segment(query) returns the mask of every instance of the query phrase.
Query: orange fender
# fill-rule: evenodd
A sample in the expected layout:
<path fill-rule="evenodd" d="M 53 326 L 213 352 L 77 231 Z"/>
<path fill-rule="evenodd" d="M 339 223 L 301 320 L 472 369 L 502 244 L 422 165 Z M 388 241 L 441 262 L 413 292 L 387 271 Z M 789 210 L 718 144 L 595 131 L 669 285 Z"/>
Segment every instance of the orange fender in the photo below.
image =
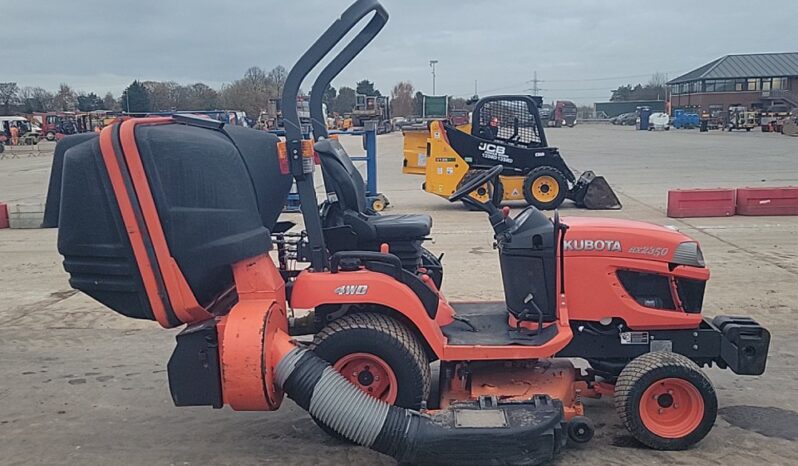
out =
<path fill-rule="evenodd" d="M 411 321 L 438 358 L 443 356 L 445 338 L 436 319 L 430 318 L 420 300 L 410 288 L 385 274 L 366 270 L 334 273 L 324 272 L 311 272 L 306 270 L 300 273 L 293 285 L 290 302 L 292 308 L 311 309 L 323 304 L 372 304 L 388 307 L 400 313 Z M 451 308 L 441 299 L 438 312 L 442 319 L 451 319 Z"/>

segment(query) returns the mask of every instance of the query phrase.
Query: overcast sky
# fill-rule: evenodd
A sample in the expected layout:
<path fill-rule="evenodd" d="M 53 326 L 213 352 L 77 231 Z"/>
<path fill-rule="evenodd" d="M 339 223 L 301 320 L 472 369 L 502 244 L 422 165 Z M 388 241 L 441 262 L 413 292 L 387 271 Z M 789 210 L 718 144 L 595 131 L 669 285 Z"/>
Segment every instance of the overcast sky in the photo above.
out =
<path fill-rule="evenodd" d="M 625 83 L 646 82 L 653 72 L 667 73 L 670 79 L 728 53 L 796 51 L 795 21 L 798 16 L 798 1 L 780 1 L 767 13 L 758 2 L 733 0 L 702 1 L 506 0 L 383 0 L 392 18 L 378 38 L 333 82 L 337 88 L 367 77 L 385 94 L 399 80 L 410 80 L 421 92 L 432 93 L 429 59 L 438 59 L 436 92 L 457 96 L 471 96 L 476 79 L 480 95 L 531 92 L 533 74 L 536 70 L 545 100 L 568 99 L 581 103 L 609 100 L 609 90 Z M 215 87 L 239 78 L 248 67 L 257 65 L 267 70 L 280 63 L 288 68 L 348 4 L 348 0 L 232 1 L 188 0 L 79 0 L 37 0 L 34 15 L 23 1 L 0 0 L 0 82 L 15 81 L 21 86 L 39 86 L 54 90 L 63 81 L 79 91 L 119 94 L 132 80 L 174 80 L 184 84 L 202 81 Z"/>

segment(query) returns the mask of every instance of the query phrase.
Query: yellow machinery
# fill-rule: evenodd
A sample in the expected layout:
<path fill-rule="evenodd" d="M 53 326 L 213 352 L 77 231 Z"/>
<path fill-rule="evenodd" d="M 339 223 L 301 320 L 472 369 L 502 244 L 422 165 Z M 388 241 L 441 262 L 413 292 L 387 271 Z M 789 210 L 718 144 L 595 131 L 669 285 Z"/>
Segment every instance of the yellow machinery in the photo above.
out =
<path fill-rule="evenodd" d="M 505 168 L 498 182 L 486 184 L 471 196 L 482 202 L 491 199 L 497 206 L 504 201 L 524 201 L 542 210 L 556 209 L 566 199 L 571 199 L 577 206 L 592 209 L 619 209 L 622 205 L 604 178 L 588 171 L 577 178 L 564 161 L 557 148 L 548 145 L 538 111 L 539 102 L 529 96 L 494 96 L 479 100 L 474 108 L 472 124 L 455 127 L 445 121 L 432 121 L 426 129 L 405 128 L 403 173 L 425 175 L 423 190 L 447 198 L 465 183 L 485 170 L 500 164 Z"/>

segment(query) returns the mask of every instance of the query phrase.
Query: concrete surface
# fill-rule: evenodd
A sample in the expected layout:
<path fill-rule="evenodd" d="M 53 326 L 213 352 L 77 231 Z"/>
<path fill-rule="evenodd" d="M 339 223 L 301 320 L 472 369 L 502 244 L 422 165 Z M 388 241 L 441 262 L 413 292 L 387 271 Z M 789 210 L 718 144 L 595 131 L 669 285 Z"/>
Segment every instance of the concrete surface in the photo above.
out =
<path fill-rule="evenodd" d="M 239 413 L 226 409 L 174 408 L 168 392 L 165 368 L 177 332 L 161 330 L 155 323 L 129 320 L 70 290 L 56 247 L 56 230 L 0 230 L 0 460 L 0 464 L 164 464 L 394 464 L 389 460 L 365 449 L 343 445 L 325 436 L 303 411 L 287 400 L 279 411 L 271 413 Z M 589 401 L 588 412 L 599 429 L 592 443 L 567 450 L 554 464 L 758 464 L 797 464 L 798 440 L 798 331 L 795 324 L 798 283 L 798 217 L 743 217 L 674 220 L 664 217 L 666 189 L 680 187 L 798 185 L 798 140 L 773 134 L 676 131 L 652 133 L 608 126 L 581 126 L 549 130 L 549 136 L 575 170 L 591 169 L 607 177 L 625 205 L 617 212 L 587 212 L 565 206 L 562 214 L 635 218 L 678 227 L 701 242 L 712 276 L 705 301 L 706 314 L 750 314 L 771 330 L 773 337 L 767 373 L 760 377 L 737 377 L 727 371 L 709 370 L 717 389 L 721 411 L 713 432 L 697 446 L 685 452 L 658 452 L 638 447 L 621 427 L 610 399 Z M 432 251 L 445 252 L 445 293 L 453 300 L 502 298 L 499 268 L 485 214 L 467 211 L 419 189 L 422 178 L 401 174 L 401 135 L 379 136 L 380 187 L 394 205 L 389 212 L 429 212 L 434 218 Z M 0 160 L 0 202 L 41 202 L 44 198 L 51 156 Z M 361 152 L 358 138 L 342 138 L 352 153 Z"/>

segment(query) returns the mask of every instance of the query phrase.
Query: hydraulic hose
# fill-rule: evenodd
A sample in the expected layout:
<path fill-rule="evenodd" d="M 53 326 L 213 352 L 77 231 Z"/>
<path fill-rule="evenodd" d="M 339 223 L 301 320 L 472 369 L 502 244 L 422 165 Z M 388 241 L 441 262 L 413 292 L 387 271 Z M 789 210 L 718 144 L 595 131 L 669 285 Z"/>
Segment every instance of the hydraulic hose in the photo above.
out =
<path fill-rule="evenodd" d="M 297 347 L 288 352 L 279 362 L 276 368 L 276 380 L 290 398 L 321 422 L 351 441 L 395 458 L 401 462 L 414 461 L 416 440 L 420 427 L 428 423 L 430 428 L 434 427 L 432 421 L 417 412 L 393 406 L 366 394 L 344 378 L 326 362 L 308 350 Z"/>

